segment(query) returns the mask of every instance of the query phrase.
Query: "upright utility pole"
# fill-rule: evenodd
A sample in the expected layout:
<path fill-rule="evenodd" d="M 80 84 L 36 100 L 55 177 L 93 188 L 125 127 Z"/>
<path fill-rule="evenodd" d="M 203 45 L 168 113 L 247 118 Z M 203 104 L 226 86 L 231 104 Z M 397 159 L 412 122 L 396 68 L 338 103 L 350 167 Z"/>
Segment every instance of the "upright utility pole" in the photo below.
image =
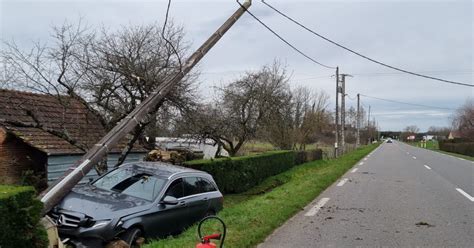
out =
<path fill-rule="evenodd" d="M 340 68 L 336 67 L 336 99 L 335 118 L 335 145 L 334 143 L 335 151 L 335 157 L 338 157 L 339 136 L 339 90 L 339 69 Z"/>
<path fill-rule="evenodd" d="M 370 125 L 370 117 L 371 107 L 369 104 L 368 119 L 367 130 L 368 140 L 368 144 L 372 143 L 371 142 Z"/>
<path fill-rule="evenodd" d="M 358 92 L 357 97 L 357 112 L 356 129 L 356 147 L 359 147 L 360 145 L 360 95 Z"/>
<path fill-rule="evenodd" d="M 345 111 L 345 96 L 346 98 L 345 87 L 346 77 L 351 77 L 351 75 L 347 74 L 341 74 L 341 147 L 340 149 L 344 155 L 345 151 L 345 116 L 346 118 Z"/>
<path fill-rule="evenodd" d="M 119 140 L 141 123 L 151 110 L 153 110 L 156 106 L 169 92 L 206 54 L 246 11 L 251 4 L 251 0 L 246 0 L 230 17 L 186 60 L 180 72 L 165 78 L 163 83 L 156 88 L 158 89 L 139 105 L 110 131 L 96 144 L 71 168 L 51 186 L 40 194 L 40 198 L 44 205 L 42 214 L 45 214 L 63 198 L 107 153 L 109 149 L 115 146 Z"/>
<path fill-rule="evenodd" d="M 345 78 L 346 74 L 341 74 L 341 118 L 341 129 L 340 127 L 341 135 L 341 146 L 340 150 L 343 155 L 345 152 Z"/>

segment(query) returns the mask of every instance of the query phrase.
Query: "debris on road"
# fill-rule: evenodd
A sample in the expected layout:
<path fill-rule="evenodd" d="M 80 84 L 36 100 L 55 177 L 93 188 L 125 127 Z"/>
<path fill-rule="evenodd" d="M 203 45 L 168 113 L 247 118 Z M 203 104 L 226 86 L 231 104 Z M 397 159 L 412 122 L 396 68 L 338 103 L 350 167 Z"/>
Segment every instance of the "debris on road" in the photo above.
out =
<path fill-rule="evenodd" d="M 435 225 L 430 224 L 426 222 L 421 221 L 415 224 L 417 226 L 421 226 L 434 227 Z"/>

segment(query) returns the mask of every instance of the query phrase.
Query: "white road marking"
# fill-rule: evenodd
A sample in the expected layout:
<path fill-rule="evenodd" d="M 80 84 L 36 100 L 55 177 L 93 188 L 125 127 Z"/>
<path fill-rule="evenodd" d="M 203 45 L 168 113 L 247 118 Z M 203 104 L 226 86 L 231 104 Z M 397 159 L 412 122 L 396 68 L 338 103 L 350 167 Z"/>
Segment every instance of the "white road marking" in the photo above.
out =
<path fill-rule="evenodd" d="M 471 201 L 474 202 L 474 197 L 471 196 L 467 193 L 461 189 L 460 188 L 456 188 L 456 190 Z"/>
<path fill-rule="evenodd" d="M 409 152 L 407 152 L 405 153 L 409 155 Z"/>
<path fill-rule="evenodd" d="M 465 161 L 465 159 L 463 158 L 457 158 L 463 161 Z"/>
<path fill-rule="evenodd" d="M 358 169 L 359 168 L 356 168 L 352 170 L 351 173 L 355 173 Z"/>
<path fill-rule="evenodd" d="M 339 185 L 339 187 L 344 185 L 348 180 L 349 179 L 345 178 L 341 180 L 337 185 L 338 187 Z"/>
<path fill-rule="evenodd" d="M 365 162 L 360 162 L 359 165 L 363 165 L 364 163 Z"/>
<path fill-rule="evenodd" d="M 427 166 L 429 165 L 424 165 L 427 169 L 431 170 L 431 167 Z"/>
<path fill-rule="evenodd" d="M 369 158 L 364 158 L 364 162 L 365 161 Z"/>
<path fill-rule="evenodd" d="M 415 155 L 414 157 L 413 155 L 413 159 L 416 159 Z"/>
<path fill-rule="evenodd" d="M 313 216 L 318 213 L 321 208 L 331 199 L 329 198 L 322 198 L 319 202 L 306 213 L 305 216 Z"/>

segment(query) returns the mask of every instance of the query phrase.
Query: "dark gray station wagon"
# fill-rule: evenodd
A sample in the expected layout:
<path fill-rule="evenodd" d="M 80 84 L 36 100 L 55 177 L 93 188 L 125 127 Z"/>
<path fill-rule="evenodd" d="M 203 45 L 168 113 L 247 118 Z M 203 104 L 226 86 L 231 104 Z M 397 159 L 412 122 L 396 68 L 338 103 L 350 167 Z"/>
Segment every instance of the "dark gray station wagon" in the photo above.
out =
<path fill-rule="evenodd" d="M 151 237 L 155 238 L 177 233 L 208 215 L 213 215 L 222 209 L 223 203 L 223 195 L 219 191 L 211 175 L 205 172 L 158 162 L 127 163 L 111 171 L 89 184 L 76 187 L 48 214 L 57 223 L 60 236 L 78 247 L 100 247 L 108 241 L 118 238 L 123 240 L 132 246 L 139 237 Z"/>

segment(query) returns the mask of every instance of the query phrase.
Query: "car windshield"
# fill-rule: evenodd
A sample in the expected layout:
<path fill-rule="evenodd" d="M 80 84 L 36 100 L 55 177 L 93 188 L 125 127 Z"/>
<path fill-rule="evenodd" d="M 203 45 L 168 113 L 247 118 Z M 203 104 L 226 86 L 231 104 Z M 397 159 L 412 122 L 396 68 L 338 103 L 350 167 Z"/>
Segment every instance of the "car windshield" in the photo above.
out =
<path fill-rule="evenodd" d="M 161 178 L 151 174 L 131 168 L 119 168 L 107 174 L 93 183 L 94 186 L 101 189 L 112 191 L 147 200 L 152 201 L 156 198 L 166 182 L 166 178 Z"/>

